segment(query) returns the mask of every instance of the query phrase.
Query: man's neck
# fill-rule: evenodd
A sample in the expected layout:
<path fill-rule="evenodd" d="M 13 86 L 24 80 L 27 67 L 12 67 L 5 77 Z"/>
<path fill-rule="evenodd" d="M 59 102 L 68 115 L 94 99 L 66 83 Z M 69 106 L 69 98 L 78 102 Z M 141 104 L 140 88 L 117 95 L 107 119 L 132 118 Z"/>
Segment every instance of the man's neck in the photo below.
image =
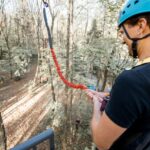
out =
<path fill-rule="evenodd" d="M 139 41 L 140 43 L 139 42 L 139 46 L 138 49 L 139 47 L 138 53 L 138 57 L 140 61 L 141 61 L 149 57 L 150 57 L 150 38 L 148 38 L 143 41 Z"/>

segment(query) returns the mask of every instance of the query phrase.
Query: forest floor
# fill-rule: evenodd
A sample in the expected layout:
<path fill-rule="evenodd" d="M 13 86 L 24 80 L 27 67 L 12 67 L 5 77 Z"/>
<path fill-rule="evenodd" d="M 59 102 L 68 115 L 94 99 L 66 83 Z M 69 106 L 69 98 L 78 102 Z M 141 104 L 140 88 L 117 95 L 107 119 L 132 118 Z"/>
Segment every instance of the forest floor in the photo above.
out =
<path fill-rule="evenodd" d="M 25 92 L 24 90 L 28 88 L 26 88 L 28 84 L 27 83 L 32 80 L 33 80 L 35 75 L 36 69 L 36 64 L 37 66 L 36 60 L 33 60 L 32 64 L 31 65 L 31 66 L 28 71 L 28 72 L 24 75 L 25 76 L 20 79 L 22 80 L 16 81 L 13 79 L 8 79 L 9 78 L 9 74 L 3 73 L 4 74 L 0 73 L 1 74 L 7 79 L 7 80 L 3 83 L 5 84 L 0 85 L 0 100 L 1 102 L 5 100 L 7 100 L 11 97 L 13 97 L 20 94 Z"/>
<path fill-rule="evenodd" d="M 40 123 L 41 121 L 48 112 L 48 107 L 49 100 L 51 96 L 50 87 L 46 84 L 39 84 L 38 86 L 34 87 L 29 87 L 29 82 L 34 79 L 35 74 L 36 70 L 36 62 L 34 62 L 31 66 L 29 71 L 21 80 L 17 81 L 11 80 L 7 81 L 4 86 L 0 88 L 0 99 L 2 103 L 1 112 L 2 112 L 2 116 L 5 128 L 7 137 L 7 141 L 8 149 L 21 142 L 26 140 L 27 139 L 33 134 Z"/>
<path fill-rule="evenodd" d="M 7 81 L 3 87 L 0 87 L 0 101 L 2 102 L 2 106 L 0 109 L 2 113 L 2 116 L 6 132 L 7 138 L 7 143 L 8 149 L 12 148 L 12 147 L 25 141 L 34 135 L 41 132 L 47 128 L 47 127 L 51 127 L 50 123 L 54 115 L 55 118 L 58 110 L 60 114 L 60 111 L 59 109 L 53 114 L 53 110 L 52 106 L 56 107 L 52 100 L 51 88 L 49 84 L 39 84 L 33 87 L 30 83 L 34 78 L 36 70 L 36 62 L 34 62 L 31 66 L 29 72 L 19 81 L 15 81 L 11 80 Z M 81 105 L 81 104 L 79 100 L 82 98 L 80 96 L 81 92 L 75 92 L 74 94 L 76 98 L 76 103 L 74 103 L 74 120 L 78 119 L 78 115 L 80 116 L 84 116 L 83 119 L 85 117 L 84 112 L 89 112 L 89 107 L 85 107 L 85 105 Z M 61 99 L 61 100 L 65 99 L 63 92 L 61 89 L 54 89 L 57 90 L 57 96 L 62 98 Z M 44 144 L 39 146 L 39 150 L 47 150 L 47 144 Z M 78 114 L 80 113 L 75 111 L 80 111 L 81 109 L 83 114 Z M 84 142 L 81 139 L 80 142 Z M 85 144 L 88 145 L 89 142 Z M 77 108 L 79 109 L 75 109 L 75 107 Z M 84 141 L 85 143 L 85 139 L 84 137 Z M 89 138 L 87 138 L 88 140 L 89 141 Z M 79 107 L 80 104 L 81 106 Z M 86 134 L 87 136 L 87 131 Z M 63 148 L 58 148 L 61 149 Z"/>

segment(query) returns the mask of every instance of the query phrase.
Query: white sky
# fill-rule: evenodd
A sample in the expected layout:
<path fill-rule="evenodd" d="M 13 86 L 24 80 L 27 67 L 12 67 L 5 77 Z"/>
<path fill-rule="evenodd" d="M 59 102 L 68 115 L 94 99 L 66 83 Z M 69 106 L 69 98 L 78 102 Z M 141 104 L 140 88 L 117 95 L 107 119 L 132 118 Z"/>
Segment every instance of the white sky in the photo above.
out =
<path fill-rule="evenodd" d="M 90 27 L 91 23 L 92 22 L 94 18 L 99 18 L 104 15 L 103 14 L 104 11 L 100 3 L 101 0 L 74 0 L 74 16 L 76 16 L 75 21 L 74 23 L 76 28 L 81 28 L 85 26 L 87 15 L 87 9 L 88 11 L 88 18 L 89 23 L 88 27 Z M 65 17 L 63 18 L 67 18 L 67 0 L 50 0 L 51 5 L 53 10 L 55 11 L 59 10 L 60 13 L 58 14 L 61 14 Z M 19 7 L 19 3 L 23 2 L 21 1 L 23 0 L 5 0 L 6 7 L 6 11 L 11 14 L 15 13 L 16 11 Z M 37 0 L 26 0 L 27 1 L 28 1 L 28 7 L 29 5 L 31 9 L 36 11 L 37 1 Z M 49 22 L 51 22 L 51 18 L 49 14 L 49 12 L 47 12 Z M 42 8 L 42 4 L 40 3 L 40 8 Z M 116 1 L 118 0 L 112 0 L 112 2 Z M 41 0 L 39 0 L 40 1 L 41 3 Z M 24 0 L 24 2 L 26 1 Z"/>

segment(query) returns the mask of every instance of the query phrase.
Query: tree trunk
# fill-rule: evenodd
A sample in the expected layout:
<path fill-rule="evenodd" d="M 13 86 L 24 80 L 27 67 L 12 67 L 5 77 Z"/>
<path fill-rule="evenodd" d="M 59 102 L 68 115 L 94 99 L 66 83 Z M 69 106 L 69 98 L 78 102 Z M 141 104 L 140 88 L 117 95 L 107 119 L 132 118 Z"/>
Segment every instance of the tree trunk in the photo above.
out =
<path fill-rule="evenodd" d="M 0 58 L 1 60 L 3 55 L 2 46 L 0 46 L 0 47 Z"/>
<path fill-rule="evenodd" d="M 19 27 L 19 23 L 17 23 L 17 45 L 20 45 L 20 36 Z"/>
<path fill-rule="evenodd" d="M 87 35 L 87 30 L 89 22 L 89 10 L 87 8 L 86 14 L 87 12 L 86 16 L 87 14 L 87 18 L 85 26 L 84 36 L 86 37 Z M 88 4 L 88 0 L 87 1 L 87 6 Z"/>
<path fill-rule="evenodd" d="M 101 77 L 101 70 L 98 70 L 97 73 L 97 80 L 96 87 L 96 91 L 100 91 L 99 86 L 100 81 Z"/>
<path fill-rule="evenodd" d="M 40 13 L 39 4 L 37 0 L 37 6 L 39 10 L 38 11 L 37 25 L 36 29 L 37 27 L 37 33 L 36 31 L 37 35 L 37 48 L 38 56 L 37 60 L 38 58 L 37 63 L 36 73 L 34 79 L 34 83 L 38 82 L 40 82 L 36 80 L 40 77 L 38 77 L 39 71 L 39 63 L 41 55 L 40 48 L 41 44 L 40 43 L 40 37 L 41 39 L 40 34 L 41 29 L 41 25 L 40 21 L 41 23 L 40 17 Z"/>
<path fill-rule="evenodd" d="M 104 77 L 102 85 L 101 91 L 104 91 L 106 86 L 107 81 L 107 77 L 108 71 L 106 66 L 104 72 Z"/>
<path fill-rule="evenodd" d="M 50 80 L 52 93 L 53 101 L 56 101 L 56 97 L 55 99 L 56 96 L 55 91 L 53 80 L 53 78 L 52 71 L 50 63 L 50 59 L 48 59 L 47 62 L 50 76 Z"/>
<path fill-rule="evenodd" d="M 71 65 L 70 67 L 70 63 L 72 65 L 70 61 L 70 54 L 73 50 L 73 0 L 68 0 L 68 13 L 67 30 L 67 37 L 66 54 L 66 79 L 69 80 L 70 80 L 70 70 L 72 67 Z M 68 146 L 70 146 L 72 145 L 68 143 L 71 143 L 71 138 L 67 138 L 70 137 L 71 133 L 71 126 L 70 128 L 71 122 L 71 118 L 70 118 L 72 114 L 71 112 L 72 106 L 72 98 L 73 98 L 72 94 L 72 90 L 71 88 L 69 92 L 67 85 L 66 87 L 65 85 L 65 92 L 66 98 L 64 103 L 65 115 L 65 124 L 66 124 L 64 132 L 66 133 L 65 136 L 65 141 L 64 141 L 65 143 L 63 148 L 66 149 L 67 149 Z M 70 93 L 71 95 L 68 94 Z M 68 121 L 69 119 L 69 123 Z M 67 129 L 69 128 L 69 130 Z M 68 125 L 68 128 L 67 127 Z"/>
<path fill-rule="evenodd" d="M 12 65 L 11 53 L 11 50 L 9 44 L 9 39 L 8 34 L 5 38 L 6 43 L 8 50 L 9 61 L 10 73 L 10 77 L 12 80 L 13 76 Z"/>
<path fill-rule="evenodd" d="M 72 83 L 73 81 L 73 49 L 74 51 L 73 46 L 73 15 L 74 15 L 73 11 L 74 11 L 73 7 L 74 5 L 73 0 L 70 0 L 70 54 L 71 52 L 70 59 L 70 79 Z M 72 126 L 73 126 L 72 121 L 72 109 L 73 93 L 73 89 L 70 89 L 70 93 L 69 104 L 69 109 L 68 113 L 69 121 L 70 137 L 70 146 L 69 144 L 70 149 L 73 149 L 72 145 L 73 141 L 72 142 L 73 137 L 73 133 Z"/>
<path fill-rule="evenodd" d="M 69 63 L 70 55 L 69 56 L 70 49 L 70 14 L 71 16 L 70 12 L 71 14 L 70 9 L 70 0 L 68 0 L 68 13 L 67 28 L 67 37 L 66 52 L 66 79 L 69 80 L 69 64 L 70 62 Z M 64 119 L 65 123 L 65 127 L 64 131 L 65 135 L 64 141 L 63 150 L 67 150 L 68 144 L 67 146 L 68 140 L 67 141 L 68 137 L 68 134 L 69 136 L 68 131 L 68 127 L 67 129 L 68 123 L 68 98 L 69 94 L 68 87 L 66 84 L 65 89 L 65 98 L 64 105 L 65 121 Z"/>

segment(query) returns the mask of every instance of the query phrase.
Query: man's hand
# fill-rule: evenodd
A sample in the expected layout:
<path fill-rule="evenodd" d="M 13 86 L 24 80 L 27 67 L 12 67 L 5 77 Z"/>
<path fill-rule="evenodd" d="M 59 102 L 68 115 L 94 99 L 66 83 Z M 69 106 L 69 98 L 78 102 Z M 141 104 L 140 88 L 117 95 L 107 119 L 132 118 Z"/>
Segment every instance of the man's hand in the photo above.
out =
<path fill-rule="evenodd" d="M 104 97 L 108 96 L 109 94 L 110 93 L 103 92 L 99 92 L 88 89 L 86 91 L 87 94 L 91 99 L 93 103 L 94 110 L 100 112 L 101 108 L 103 104 L 102 104 Z"/>
<path fill-rule="evenodd" d="M 92 90 L 88 89 L 86 90 L 85 90 L 87 95 L 88 95 L 91 99 L 92 97 L 93 103 L 95 99 L 96 101 L 96 99 L 100 101 L 101 103 L 103 99 L 103 98 L 110 95 L 109 94 L 108 92 L 99 92 Z"/>
<path fill-rule="evenodd" d="M 109 93 L 102 92 L 98 92 L 91 90 L 87 89 L 89 90 L 86 90 L 87 95 L 92 99 L 93 105 L 93 114 L 91 124 L 91 126 L 93 138 L 94 143 L 96 144 L 99 149 L 104 150 L 109 149 L 114 142 L 115 141 L 119 138 L 119 136 L 123 134 L 125 132 L 126 128 L 123 128 L 118 125 L 111 120 L 107 115 L 104 110 L 103 114 L 100 110 L 102 104 L 101 101 L 103 101 L 104 97 L 109 96 Z"/>

